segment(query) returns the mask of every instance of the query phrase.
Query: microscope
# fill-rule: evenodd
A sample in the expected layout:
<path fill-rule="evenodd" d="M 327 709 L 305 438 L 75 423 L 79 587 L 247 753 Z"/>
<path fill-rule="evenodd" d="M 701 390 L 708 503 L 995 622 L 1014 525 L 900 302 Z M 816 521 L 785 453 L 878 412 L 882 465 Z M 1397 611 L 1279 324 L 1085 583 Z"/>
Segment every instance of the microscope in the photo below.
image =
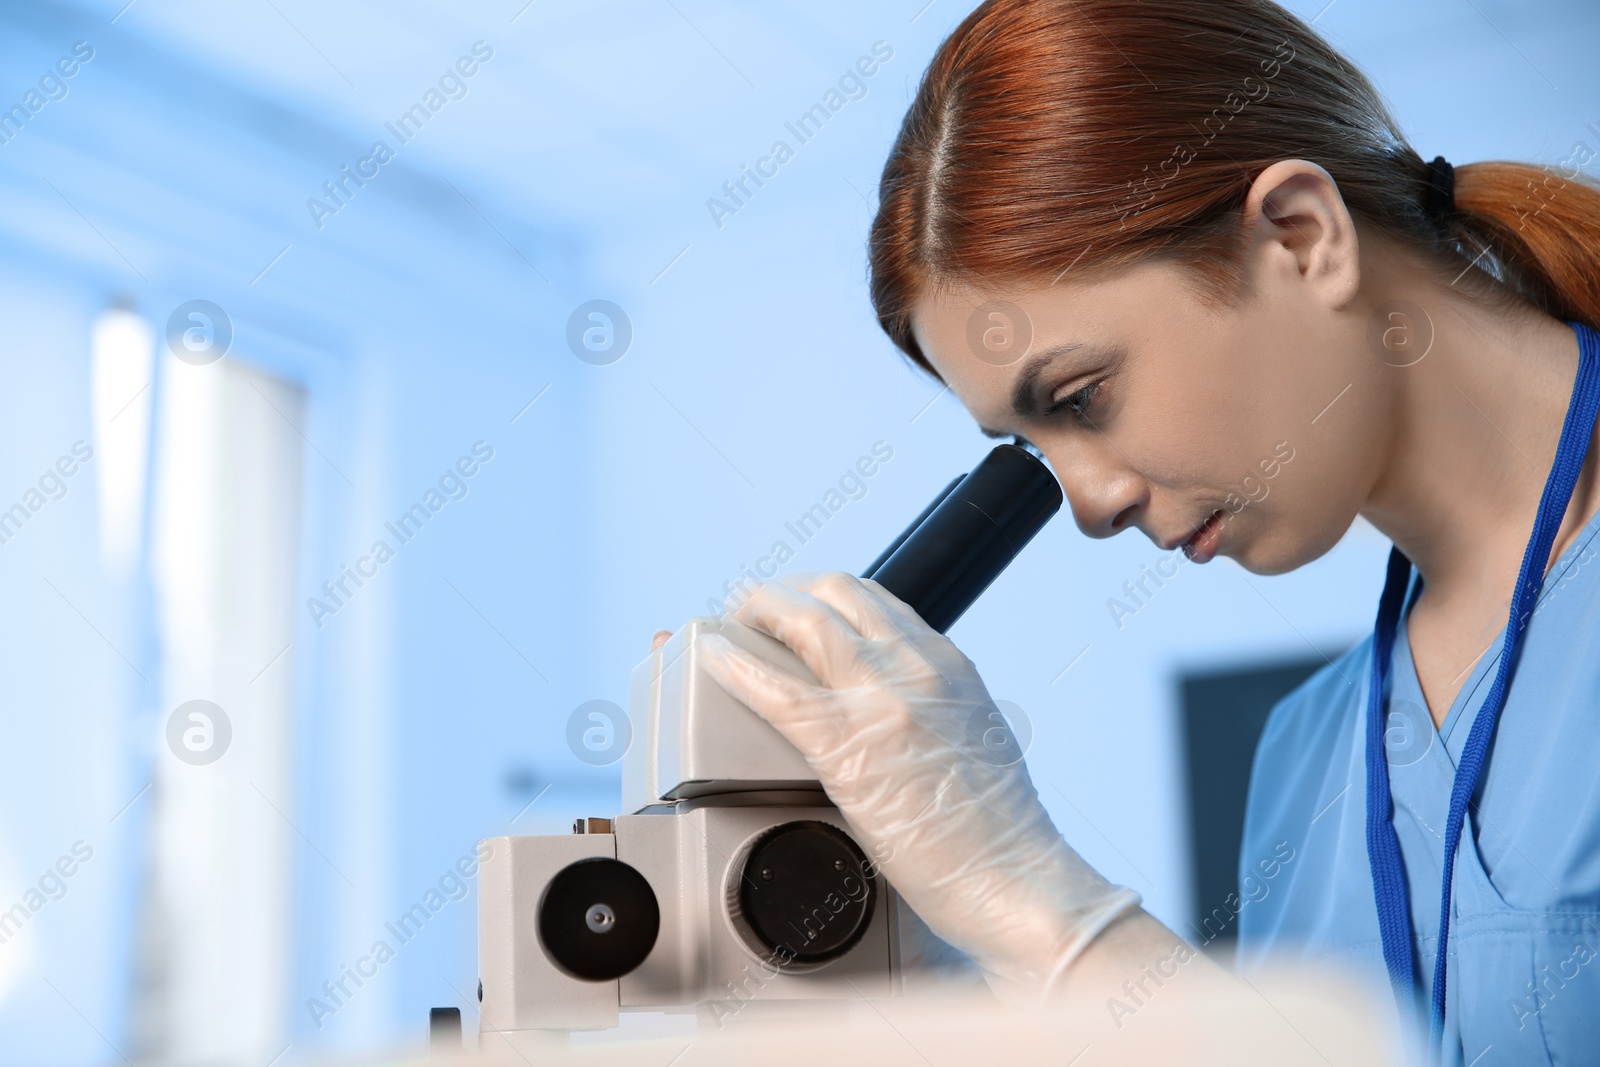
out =
<path fill-rule="evenodd" d="M 560 1031 L 616 1027 L 623 1011 L 692 1012 L 719 1027 L 757 1003 L 763 1012 L 820 1001 L 909 995 L 926 960 L 927 929 L 906 907 L 833 805 L 803 757 L 766 721 L 730 696 L 699 666 L 698 643 L 713 632 L 813 684 L 817 680 L 785 644 L 727 617 L 696 617 L 632 672 L 628 712 L 633 740 L 624 757 L 621 813 L 611 818 L 578 818 L 571 835 L 490 838 L 479 873 L 479 1000 L 482 1032 Z M 1060 508 L 1063 493 L 1049 468 L 1032 452 L 1008 443 L 994 448 L 971 472 L 953 480 L 863 573 L 906 603 L 933 629 L 945 633 Z"/>

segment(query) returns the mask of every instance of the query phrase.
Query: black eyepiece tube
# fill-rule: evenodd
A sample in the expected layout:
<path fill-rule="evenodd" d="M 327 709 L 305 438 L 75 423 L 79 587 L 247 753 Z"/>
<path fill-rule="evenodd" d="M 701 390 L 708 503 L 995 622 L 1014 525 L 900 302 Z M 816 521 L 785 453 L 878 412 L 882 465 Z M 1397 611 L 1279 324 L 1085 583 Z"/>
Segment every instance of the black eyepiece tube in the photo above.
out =
<path fill-rule="evenodd" d="M 903 531 L 868 567 L 860 576 L 865 579 L 873 578 L 876 572 L 932 513 L 938 506 L 964 479 L 967 475 L 958 475 L 945 487 Z"/>
<path fill-rule="evenodd" d="M 928 625 L 940 633 L 946 632 L 1059 510 L 1064 498 L 1055 476 L 1041 460 L 1019 446 L 1003 444 L 993 449 L 969 474 L 944 491 L 924 513 L 862 576 L 876 581 L 915 610 Z"/>

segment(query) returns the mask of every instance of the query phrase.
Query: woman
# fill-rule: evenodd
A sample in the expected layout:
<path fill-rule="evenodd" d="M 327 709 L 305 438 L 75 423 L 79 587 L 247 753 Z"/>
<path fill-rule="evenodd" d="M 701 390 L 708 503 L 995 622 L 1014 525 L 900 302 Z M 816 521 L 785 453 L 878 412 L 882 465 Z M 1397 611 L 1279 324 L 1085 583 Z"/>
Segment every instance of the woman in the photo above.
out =
<path fill-rule="evenodd" d="M 1258 750 L 1243 849 L 1245 875 L 1289 846 L 1269 896 L 1241 914 L 1240 959 L 1246 973 L 1269 956 L 1352 965 L 1393 986 L 1399 1017 L 1449 1062 L 1539 1062 L 1590 1057 L 1600 1038 L 1600 964 L 1600 810 L 1593 754 L 1600 749 L 1600 657 L 1589 652 L 1600 622 L 1600 567 L 1581 566 L 1600 545 L 1594 431 L 1600 376 L 1600 192 L 1576 176 L 1512 163 L 1426 164 L 1405 142 L 1370 83 L 1302 22 L 1266 0 L 991 0 L 965 20 L 934 57 L 886 164 L 870 249 L 872 294 L 883 329 L 912 360 L 947 385 L 988 434 L 1030 441 L 1053 466 L 1081 530 L 1101 538 L 1133 528 L 1200 564 L 1224 554 L 1255 574 L 1278 574 L 1319 558 L 1363 515 L 1396 544 L 1376 634 L 1321 671 L 1276 708 Z M 970 750 L 965 723 L 989 696 L 968 659 L 876 583 L 833 573 L 766 584 L 735 615 L 793 647 L 822 684 L 800 683 L 722 641 L 707 660 L 713 675 L 795 743 L 891 880 L 935 932 L 973 957 L 997 992 L 1018 999 L 1119 987 L 1132 974 L 1173 974 L 1196 953 L 1060 840 L 1022 766 L 996 767 Z M 1247 490 L 1288 447 L 1295 458 L 1262 500 Z M 1384 737 L 1384 725 L 1415 728 L 1409 746 Z"/>

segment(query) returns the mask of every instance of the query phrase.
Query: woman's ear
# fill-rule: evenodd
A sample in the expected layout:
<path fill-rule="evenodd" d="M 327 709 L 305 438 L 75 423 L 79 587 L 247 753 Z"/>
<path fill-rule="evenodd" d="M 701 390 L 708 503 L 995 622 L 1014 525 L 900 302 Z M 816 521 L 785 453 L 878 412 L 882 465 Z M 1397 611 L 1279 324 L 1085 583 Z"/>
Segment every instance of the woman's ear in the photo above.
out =
<path fill-rule="evenodd" d="M 1312 296 L 1331 310 L 1343 307 L 1358 295 L 1360 279 L 1359 246 L 1354 222 L 1331 175 L 1318 164 L 1300 159 L 1287 159 L 1269 165 L 1253 180 L 1242 212 L 1251 260 L 1263 279 L 1275 277 L 1309 286 Z"/>

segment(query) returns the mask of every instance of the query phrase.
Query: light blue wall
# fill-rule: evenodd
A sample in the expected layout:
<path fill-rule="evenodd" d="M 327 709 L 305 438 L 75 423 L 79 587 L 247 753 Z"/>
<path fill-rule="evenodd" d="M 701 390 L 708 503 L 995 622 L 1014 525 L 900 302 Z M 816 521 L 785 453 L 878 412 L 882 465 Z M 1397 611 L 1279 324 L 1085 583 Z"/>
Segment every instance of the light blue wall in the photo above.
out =
<path fill-rule="evenodd" d="M 285 1040 L 359 1045 L 382 1041 L 451 996 L 438 977 L 473 975 L 473 904 L 457 904 L 403 954 L 388 984 L 365 993 L 318 1033 L 301 1003 L 479 838 L 499 831 L 527 798 L 506 789 L 506 770 L 527 764 L 560 787 L 542 803 L 590 795 L 588 780 L 541 756 L 532 723 L 576 702 L 587 647 L 578 638 L 591 611 L 580 576 L 595 564 L 580 532 L 594 474 L 581 446 L 590 368 L 529 342 L 587 293 L 585 251 L 553 211 L 496 220 L 516 250 L 443 180 L 399 159 L 319 232 L 303 201 L 365 139 L 189 63 L 182 49 L 107 26 L 98 16 L 11 6 L 0 13 L 0 59 L 11 86 L 85 39 L 97 52 L 53 102 L 1 149 L 4 389 L 0 391 L 0 487 L 16 497 L 77 437 L 92 439 L 88 406 L 88 324 L 112 299 L 126 295 L 159 330 L 178 303 L 198 295 L 224 306 L 236 327 L 232 354 L 306 388 L 301 600 L 354 558 L 478 439 L 496 450 L 469 489 L 332 619 L 300 610 L 290 663 L 297 685 L 295 974 Z M 0 1006 L 8 1053 L 33 1062 L 99 1062 L 139 1043 L 127 1014 L 149 794 L 109 821 L 149 780 L 167 710 L 154 706 L 158 661 L 143 582 L 117 583 L 99 569 L 93 464 L 0 551 L 8 744 L 0 784 L 6 857 L 30 880 L 80 837 L 96 850 L 63 897 L 37 916 L 42 953 Z M 447 578 L 553 679 L 546 687 L 445 582 Z M 513 426 L 519 408 L 548 384 L 552 393 Z M 524 254 L 553 278 L 540 281 Z"/>

